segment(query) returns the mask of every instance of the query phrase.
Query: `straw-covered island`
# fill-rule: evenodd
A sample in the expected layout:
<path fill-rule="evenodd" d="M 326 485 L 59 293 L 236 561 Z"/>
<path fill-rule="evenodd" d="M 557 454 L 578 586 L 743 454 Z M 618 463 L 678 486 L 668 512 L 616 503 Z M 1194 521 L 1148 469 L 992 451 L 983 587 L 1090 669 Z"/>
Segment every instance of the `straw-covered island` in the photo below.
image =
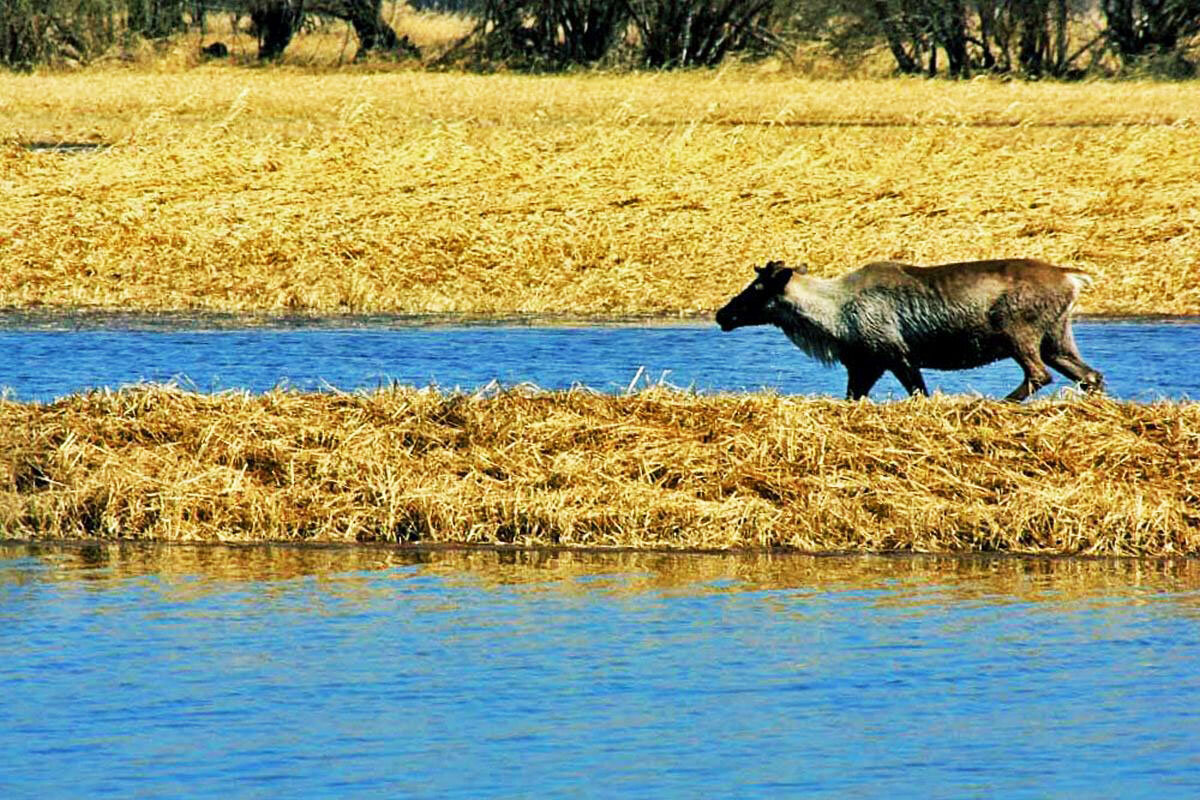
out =
<path fill-rule="evenodd" d="M 1019 405 L 967 397 L 938 397 L 879 404 L 756 393 L 710 395 L 659 387 L 617 396 L 583 390 L 551 391 L 520 387 L 469 394 L 397 387 L 356 394 L 286 392 L 201 394 L 159 385 L 73 395 L 44 405 L 0 400 L 0 533 L 13 539 L 114 538 L 202 541 L 284 541 L 500 544 L 526 546 L 835 551 L 1005 552 L 1106 555 L 1200 555 L 1200 406 L 1190 403 L 1133 404 L 1100 397 L 1060 397 Z"/>

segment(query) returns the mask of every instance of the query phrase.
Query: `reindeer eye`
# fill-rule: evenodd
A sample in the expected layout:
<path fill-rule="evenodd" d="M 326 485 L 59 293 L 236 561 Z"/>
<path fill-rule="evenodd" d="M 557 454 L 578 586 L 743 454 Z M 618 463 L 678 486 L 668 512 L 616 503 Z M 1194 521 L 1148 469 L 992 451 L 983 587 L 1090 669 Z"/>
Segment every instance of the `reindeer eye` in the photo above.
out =
<path fill-rule="evenodd" d="M 759 292 L 764 291 L 765 287 L 761 282 L 756 282 L 753 286 L 754 290 Z"/>

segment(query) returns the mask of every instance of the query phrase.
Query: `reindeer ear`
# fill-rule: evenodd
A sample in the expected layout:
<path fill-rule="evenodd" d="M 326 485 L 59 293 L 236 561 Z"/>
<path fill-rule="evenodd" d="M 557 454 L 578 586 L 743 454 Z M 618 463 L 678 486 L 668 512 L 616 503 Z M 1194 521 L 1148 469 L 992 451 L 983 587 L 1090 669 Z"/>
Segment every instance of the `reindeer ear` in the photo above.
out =
<path fill-rule="evenodd" d="M 766 284 L 776 291 L 781 291 L 793 275 L 793 269 L 786 266 L 783 260 L 771 260 L 764 266 L 754 268 L 760 279 L 764 279 Z"/>

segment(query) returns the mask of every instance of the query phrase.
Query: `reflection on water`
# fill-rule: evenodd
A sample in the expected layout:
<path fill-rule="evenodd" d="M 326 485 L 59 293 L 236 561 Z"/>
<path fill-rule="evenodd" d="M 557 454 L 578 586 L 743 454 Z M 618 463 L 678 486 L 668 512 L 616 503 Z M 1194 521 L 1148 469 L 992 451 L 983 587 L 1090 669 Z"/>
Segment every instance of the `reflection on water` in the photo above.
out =
<path fill-rule="evenodd" d="M 5 797 L 254 794 L 320 796 L 708 795 L 1102 797 L 1195 797 L 1200 790 L 1200 672 L 1200 561 L 689 554 L 145 544 L 0 544 L 0 787 Z"/>
<path fill-rule="evenodd" d="M 781 589 L 825 591 L 886 590 L 891 601 L 911 589 L 919 596 L 1061 603 L 1068 600 L 1127 599 L 1171 593 L 1190 600 L 1190 592 L 1200 590 L 1200 560 L 1183 558 L 1162 560 L 1010 557 L 1001 555 L 817 556 L 786 553 L 684 554 L 668 552 L 457 548 L 411 549 L 388 546 L 236 545 L 123 542 L 42 543 L 0 543 L 0 562 L 32 556 L 29 565 L 39 579 L 74 580 L 119 584 L 130 577 L 153 576 L 169 586 L 172 579 L 267 582 L 313 577 L 373 586 L 371 573 L 399 569 L 404 576 L 436 576 L 448 584 L 483 587 L 528 586 L 557 591 L 606 590 L 634 593 L 661 591 L 728 592 Z M 25 579 L 21 570 L 0 570 L 0 581 Z"/>

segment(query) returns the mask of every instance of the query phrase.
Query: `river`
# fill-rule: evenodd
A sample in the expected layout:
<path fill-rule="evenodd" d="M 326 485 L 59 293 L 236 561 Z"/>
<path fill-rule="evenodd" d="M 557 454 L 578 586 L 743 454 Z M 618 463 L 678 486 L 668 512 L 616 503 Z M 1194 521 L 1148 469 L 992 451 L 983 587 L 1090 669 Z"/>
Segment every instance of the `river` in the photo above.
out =
<path fill-rule="evenodd" d="M 391 323 L 240 327 L 206 326 L 203 319 L 180 326 L 157 326 L 138 321 L 77 327 L 0 327 L 0 384 L 21 400 L 44 400 L 85 389 L 144 381 L 172 381 L 203 391 L 242 388 L 258 392 L 283 385 L 305 390 L 370 388 L 389 383 L 474 389 L 493 381 L 505 384 L 530 382 L 549 389 L 582 385 L 609 392 L 659 382 L 702 391 L 748 391 L 766 388 L 786 393 L 842 396 L 846 390 L 844 369 L 824 367 L 801 353 L 778 330 L 757 327 L 724 334 L 711 322 L 640 325 L 419 325 Z M 1191 356 L 1200 352 L 1200 320 L 1106 321 L 1083 320 L 1074 326 L 1083 358 L 1105 374 L 1110 392 L 1120 398 L 1143 401 L 1200 397 L 1200 370 Z M 954 372 L 925 371 L 930 391 L 1004 396 L 1021 382 L 1021 370 L 1010 360 L 973 370 Z M 899 383 L 889 374 L 875 388 L 871 397 L 881 400 L 904 395 Z M 1069 385 L 1058 375 L 1043 396 Z"/>
<path fill-rule="evenodd" d="M 236 547 L 126 544 L 0 546 L 0 789 L 5 797 L 558 797 L 816 797 L 1193 798 L 1200 795 L 1200 563 L 1068 559 L 670 555 L 647 553 L 410 552 L 384 548 Z"/>

